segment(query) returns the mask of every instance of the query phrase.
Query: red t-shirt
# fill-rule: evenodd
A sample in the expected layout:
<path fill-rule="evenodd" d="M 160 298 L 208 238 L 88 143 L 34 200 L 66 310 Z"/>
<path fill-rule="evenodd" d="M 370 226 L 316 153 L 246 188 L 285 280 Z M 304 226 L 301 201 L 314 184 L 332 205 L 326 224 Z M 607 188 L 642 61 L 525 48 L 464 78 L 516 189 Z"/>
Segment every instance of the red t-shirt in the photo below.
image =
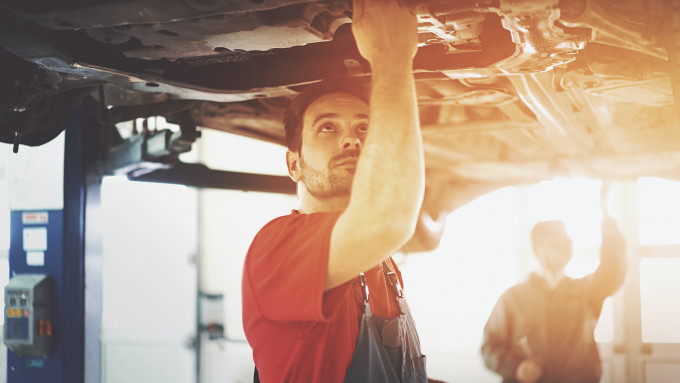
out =
<path fill-rule="evenodd" d="M 364 309 L 358 277 L 324 293 L 324 283 L 328 259 L 331 232 L 340 212 L 335 213 L 293 214 L 275 219 L 262 228 L 251 244 L 245 261 L 242 285 L 243 324 L 247 339 L 253 350 L 253 357 L 262 383 L 299 382 L 342 383 L 353 355 L 359 331 L 359 322 Z M 389 317 L 399 316 L 399 307 L 379 265 L 365 273 L 370 293 L 371 311 L 377 315 Z M 391 259 L 390 264 L 401 280 L 401 275 Z"/>

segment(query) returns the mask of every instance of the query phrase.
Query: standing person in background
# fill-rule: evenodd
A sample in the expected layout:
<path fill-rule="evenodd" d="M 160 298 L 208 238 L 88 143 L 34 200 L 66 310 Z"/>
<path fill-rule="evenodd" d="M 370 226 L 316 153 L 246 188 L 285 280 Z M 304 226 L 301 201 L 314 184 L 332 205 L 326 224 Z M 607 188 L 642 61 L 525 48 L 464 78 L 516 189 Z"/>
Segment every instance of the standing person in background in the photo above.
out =
<path fill-rule="evenodd" d="M 496 304 L 484 328 L 484 340 L 481 350 L 487 367 L 502 376 L 504 383 L 598 383 L 601 376 L 601 362 L 594 336 L 594 331 L 605 299 L 614 293 L 622 285 L 625 275 L 625 245 L 614 220 L 605 215 L 602 225 L 602 239 L 600 263 L 595 272 L 579 279 L 573 279 L 564 275 L 564 269 L 572 256 L 572 243 L 561 221 L 546 221 L 537 223 L 532 230 L 532 241 L 534 252 L 539 264 L 539 269 L 529 275 L 527 279 L 505 291 Z"/>
<path fill-rule="evenodd" d="M 424 160 L 412 66 L 418 43 L 415 15 L 394 0 L 354 0 L 353 30 L 360 53 L 370 63 L 372 72 L 370 101 L 361 95 L 360 88 L 348 80 L 323 82 L 307 88 L 292 103 L 286 115 L 285 126 L 289 150 L 285 156 L 290 176 L 298 185 L 299 210 L 269 222 L 255 237 L 245 260 L 242 285 L 244 331 L 253 352 L 257 380 L 267 383 L 293 382 L 320 383 L 362 382 L 411 383 L 427 381 L 425 365 L 414 323 L 403 296 L 401 275 L 391 256 L 407 242 L 414 232 L 424 193 Z"/>

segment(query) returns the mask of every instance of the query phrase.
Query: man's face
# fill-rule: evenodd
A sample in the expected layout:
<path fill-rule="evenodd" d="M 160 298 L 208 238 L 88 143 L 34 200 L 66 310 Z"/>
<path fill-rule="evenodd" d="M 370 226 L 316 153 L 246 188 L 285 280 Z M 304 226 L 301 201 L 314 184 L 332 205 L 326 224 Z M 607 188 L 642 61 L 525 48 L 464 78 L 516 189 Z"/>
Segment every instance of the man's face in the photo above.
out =
<path fill-rule="evenodd" d="M 554 274 L 562 271 L 570 261 L 572 256 L 572 241 L 563 226 L 561 226 L 546 234 L 540 241 L 540 245 L 542 249 L 540 252 L 539 261 L 542 265 L 545 268 Z"/>
<path fill-rule="evenodd" d="M 369 108 L 363 101 L 356 97 L 345 93 L 332 93 L 324 95 L 310 104 L 303 115 L 302 146 L 298 155 L 299 163 L 299 172 L 291 168 L 291 164 L 289 159 L 289 169 L 294 180 L 303 182 L 310 194 L 318 198 L 325 198 L 343 196 L 348 196 L 351 191 L 352 182 L 359 155 L 366 136 L 368 125 Z"/>

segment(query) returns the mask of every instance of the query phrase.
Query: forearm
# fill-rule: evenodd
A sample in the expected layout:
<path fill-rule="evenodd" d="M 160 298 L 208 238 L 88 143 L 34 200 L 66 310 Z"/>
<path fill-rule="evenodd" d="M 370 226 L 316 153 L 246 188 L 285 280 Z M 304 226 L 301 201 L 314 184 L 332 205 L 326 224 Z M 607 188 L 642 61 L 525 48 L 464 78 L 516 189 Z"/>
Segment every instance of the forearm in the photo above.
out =
<path fill-rule="evenodd" d="M 364 206 L 360 209 L 367 219 L 387 217 L 408 228 L 413 228 L 422 202 L 424 186 L 424 164 L 421 132 L 420 132 L 414 82 L 410 64 L 398 68 L 386 63 L 384 69 L 376 65 L 373 70 L 374 75 L 371 99 L 370 126 L 362 156 L 355 175 L 350 205 Z"/>
<path fill-rule="evenodd" d="M 622 284 L 626 273 L 626 258 L 625 260 L 626 251 L 625 242 L 613 223 L 609 227 L 603 226 L 602 243 L 600 251 L 600 263 L 593 277 L 594 290 L 597 296 L 602 299 L 614 293 Z"/>
<path fill-rule="evenodd" d="M 602 282 L 607 290 L 606 294 L 609 295 L 619 288 L 625 277 L 627 266 L 625 258 L 625 246 L 621 244 L 614 244 L 611 246 L 603 246 L 601 249 L 600 262 L 600 266 L 598 269 Z"/>
<path fill-rule="evenodd" d="M 507 292 L 501 296 L 491 312 L 483 330 L 483 342 L 481 348 L 481 353 L 483 357 L 485 365 L 491 370 L 497 373 L 507 379 L 513 379 L 517 368 L 525 356 L 517 348 L 512 339 L 514 339 L 514 333 L 512 323 L 517 323 L 514 319 L 517 307 L 514 300 Z"/>
<path fill-rule="evenodd" d="M 329 260 L 329 274 L 326 281 L 326 288 L 334 287 L 359 272 L 367 270 L 389 257 L 406 243 L 413 234 L 424 193 L 424 164 L 413 80 L 410 71 L 400 73 L 390 72 L 391 76 L 376 73 L 371 101 L 370 127 L 355 175 L 349 204 L 342 216 L 338 219 L 334 233 L 352 232 L 350 241 L 347 236 L 340 236 L 343 241 L 332 238 L 332 251 Z"/>
<path fill-rule="evenodd" d="M 523 359 L 522 355 L 512 349 L 507 347 L 504 343 L 487 339 L 486 338 L 481 350 L 485 365 L 489 369 L 497 373 L 505 379 L 514 379 L 517 368 Z"/>
<path fill-rule="evenodd" d="M 424 164 L 422 142 L 419 124 L 415 86 L 412 70 L 414 56 L 417 50 L 417 21 L 415 15 L 394 1 L 382 1 L 354 0 L 355 22 L 353 28 L 359 50 L 371 65 L 372 81 L 369 129 L 355 175 L 351 197 L 347 212 L 359 212 L 368 224 L 375 224 L 390 233 L 395 230 L 396 247 L 401 245 L 399 237 L 406 237 L 405 242 L 413 232 L 422 201 L 424 186 Z"/>

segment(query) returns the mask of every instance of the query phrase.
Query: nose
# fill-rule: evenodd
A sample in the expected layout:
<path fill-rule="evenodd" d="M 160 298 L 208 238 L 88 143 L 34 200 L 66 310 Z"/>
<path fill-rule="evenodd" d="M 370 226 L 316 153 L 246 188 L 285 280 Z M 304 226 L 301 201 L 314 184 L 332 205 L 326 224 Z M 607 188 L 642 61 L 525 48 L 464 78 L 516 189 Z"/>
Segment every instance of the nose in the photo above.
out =
<path fill-rule="evenodd" d="M 345 150 L 355 149 L 360 150 L 362 147 L 362 143 L 360 139 L 356 133 L 352 130 L 353 131 L 349 133 L 344 136 L 342 140 L 342 149 Z"/>

